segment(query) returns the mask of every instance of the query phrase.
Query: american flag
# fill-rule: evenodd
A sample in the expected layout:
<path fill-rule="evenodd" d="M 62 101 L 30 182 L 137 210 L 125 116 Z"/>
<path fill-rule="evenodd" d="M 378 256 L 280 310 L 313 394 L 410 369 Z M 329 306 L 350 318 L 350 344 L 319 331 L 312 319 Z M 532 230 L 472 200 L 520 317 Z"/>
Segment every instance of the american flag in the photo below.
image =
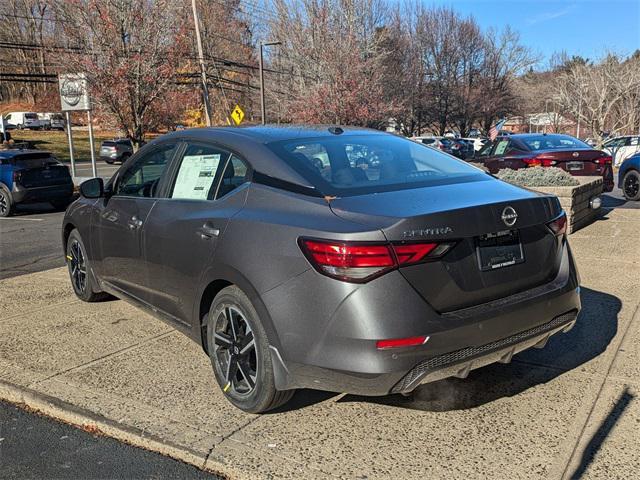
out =
<path fill-rule="evenodd" d="M 499 132 L 502 127 L 506 121 L 506 119 L 504 119 L 493 125 L 489 131 L 489 137 L 491 141 L 494 141 L 498 135 Z"/>

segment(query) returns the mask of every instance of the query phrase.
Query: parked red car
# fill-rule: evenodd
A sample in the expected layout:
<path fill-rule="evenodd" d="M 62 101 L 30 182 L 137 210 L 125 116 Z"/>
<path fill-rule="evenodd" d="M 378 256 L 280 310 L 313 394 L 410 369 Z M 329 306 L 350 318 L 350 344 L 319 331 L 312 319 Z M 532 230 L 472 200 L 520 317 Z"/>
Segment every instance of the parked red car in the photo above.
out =
<path fill-rule="evenodd" d="M 604 183 L 604 191 L 612 191 L 614 186 L 614 181 L 611 156 L 605 152 L 594 149 L 587 144 L 569 135 L 555 134 L 516 134 L 496 138 L 496 140 L 484 146 L 478 153 L 476 158 L 482 161 L 489 171 L 494 174 L 505 168 L 517 169 L 537 166 L 548 167 L 557 167 L 577 176 L 602 176 Z"/>

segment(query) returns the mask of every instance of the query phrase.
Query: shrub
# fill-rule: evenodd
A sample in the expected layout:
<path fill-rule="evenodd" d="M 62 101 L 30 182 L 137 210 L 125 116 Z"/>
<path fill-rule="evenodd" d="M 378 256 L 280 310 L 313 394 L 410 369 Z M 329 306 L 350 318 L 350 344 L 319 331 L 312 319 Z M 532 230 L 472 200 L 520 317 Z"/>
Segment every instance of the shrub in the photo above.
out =
<path fill-rule="evenodd" d="M 503 169 L 498 172 L 497 177 L 504 181 L 520 186 L 527 187 L 560 186 L 576 186 L 580 184 L 578 180 L 562 169 L 554 167 L 535 167 L 516 170 L 510 169 Z"/>

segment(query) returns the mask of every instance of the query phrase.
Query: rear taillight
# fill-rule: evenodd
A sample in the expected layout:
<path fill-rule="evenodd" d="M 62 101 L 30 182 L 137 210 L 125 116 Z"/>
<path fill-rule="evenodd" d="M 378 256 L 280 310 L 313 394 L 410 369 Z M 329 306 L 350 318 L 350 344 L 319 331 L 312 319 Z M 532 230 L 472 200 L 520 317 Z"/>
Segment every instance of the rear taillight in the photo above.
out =
<path fill-rule="evenodd" d="M 416 336 L 418 337 L 413 337 L 397 339 L 393 339 L 377 340 L 376 345 L 377 349 L 386 349 L 395 348 L 416 346 L 423 345 L 429 340 L 429 336 Z"/>
<path fill-rule="evenodd" d="M 608 165 L 612 164 L 612 157 L 610 156 L 604 156 L 597 159 L 593 160 L 596 164 L 604 165 L 608 164 Z"/>
<path fill-rule="evenodd" d="M 556 165 L 557 161 L 539 156 L 536 157 L 523 159 L 523 162 L 529 167 L 541 166 L 544 167 L 550 167 Z"/>
<path fill-rule="evenodd" d="M 395 244 L 375 243 L 352 243 L 301 238 L 298 243 L 303 252 L 317 271 L 330 277 L 349 282 L 363 283 L 398 267 L 412 265 L 440 258 L 449 251 L 454 243 L 399 243 Z"/>
<path fill-rule="evenodd" d="M 563 212 L 552 221 L 547 224 L 548 228 L 557 236 L 560 236 L 565 234 L 567 230 L 567 218 L 565 212 Z"/>

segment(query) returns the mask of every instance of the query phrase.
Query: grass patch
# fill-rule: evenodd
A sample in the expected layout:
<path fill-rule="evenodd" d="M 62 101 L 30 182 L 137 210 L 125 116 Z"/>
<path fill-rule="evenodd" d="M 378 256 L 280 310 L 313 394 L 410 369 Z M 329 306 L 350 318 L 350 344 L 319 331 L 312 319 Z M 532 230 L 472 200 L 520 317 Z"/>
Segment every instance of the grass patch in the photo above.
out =
<path fill-rule="evenodd" d="M 29 143 L 32 148 L 48 151 L 52 153 L 60 160 L 64 162 L 70 162 L 69 150 L 66 132 L 57 131 L 21 130 L 23 131 L 11 130 L 12 139 L 17 143 L 24 141 Z M 79 130 L 73 129 L 73 139 L 76 162 L 91 162 L 89 139 L 89 135 L 87 130 Z M 107 132 L 94 132 L 95 154 L 97 160 L 99 155 L 99 148 L 102 141 L 113 138 L 113 133 Z"/>

